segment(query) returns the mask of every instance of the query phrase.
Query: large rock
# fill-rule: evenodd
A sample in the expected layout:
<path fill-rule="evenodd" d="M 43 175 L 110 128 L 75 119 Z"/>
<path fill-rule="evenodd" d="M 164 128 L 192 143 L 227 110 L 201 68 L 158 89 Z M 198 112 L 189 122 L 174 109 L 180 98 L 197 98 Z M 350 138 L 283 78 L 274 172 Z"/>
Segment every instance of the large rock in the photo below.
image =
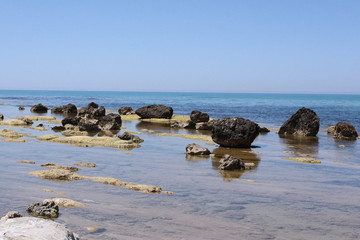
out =
<path fill-rule="evenodd" d="M 69 230 L 63 225 L 56 222 L 34 217 L 18 217 L 20 218 L 15 218 L 4 221 L 0 221 L 0 239 L 7 240 L 13 239 L 20 240 L 78 240 L 79 238 L 77 235 Z"/>
<path fill-rule="evenodd" d="M 52 201 L 48 201 L 50 202 L 42 203 L 38 203 L 30 204 L 26 209 L 27 212 L 31 215 L 37 217 L 53 218 L 57 218 L 59 214 L 59 207 Z"/>
<path fill-rule="evenodd" d="M 7 221 L 5 220 L 15 218 L 22 217 L 24 216 L 20 213 L 16 211 L 10 211 L 12 212 L 8 212 L 5 216 L 0 219 L 0 221 Z"/>
<path fill-rule="evenodd" d="M 146 119 L 151 118 L 162 118 L 169 119 L 171 118 L 173 114 L 173 110 L 172 107 L 170 107 L 162 105 L 151 105 L 143 107 L 142 107 L 136 110 L 136 114 L 140 116 L 140 118 Z"/>
<path fill-rule="evenodd" d="M 259 128 L 258 124 L 246 119 L 240 118 L 225 118 L 214 121 L 212 132 L 212 137 L 213 141 L 219 144 L 224 147 L 235 147 L 246 148 L 251 146 L 251 144 L 259 134 Z"/>
<path fill-rule="evenodd" d="M 64 126 L 68 124 L 70 124 L 76 126 L 78 125 L 81 119 L 80 117 L 67 117 L 62 120 L 62 125 Z"/>
<path fill-rule="evenodd" d="M 351 140 L 356 140 L 356 139 L 358 136 L 358 134 L 354 126 L 348 123 L 344 122 L 340 122 L 335 125 L 335 129 L 334 136 L 336 138 L 341 138 Z"/>
<path fill-rule="evenodd" d="M 120 130 L 122 123 L 122 122 L 121 118 L 119 114 L 109 113 L 111 114 L 109 114 L 105 116 L 100 119 L 99 124 L 102 128 L 104 130 Z"/>
<path fill-rule="evenodd" d="M 186 152 L 184 153 L 191 155 L 209 155 L 212 153 L 209 150 L 209 149 L 201 147 L 200 145 L 193 143 L 192 144 L 188 144 L 186 147 Z"/>
<path fill-rule="evenodd" d="M 83 108 L 82 108 L 78 111 L 78 115 L 82 117 L 91 118 L 99 118 L 105 116 L 106 112 L 106 109 L 102 106 L 99 108 L 97 108 L 93 107 L 98 105 L 94 103 L 90 103 L 87 107 Z"/>
<path fill-rule="evenodd" d="M 281 127 L 278 133 L 279 134 L 290 135 L 311 136 L 316 136 L 319 130 L 320 120 L 316 113 L 312 110 L 304 107 L 300 109 L 285 122 Z"/>
<path fill-rule="evenodd" d="M 135 114 L 135 111 L 130 107 L 124 106 L 126 107 L 120 107 L 122 108 L 118 109 L 119 114 L 122 115 L 130 115 Z"/>
<path fill-rule="evenodd" d="M 38 105 L 34 105 L 30 110 L 31 112 L 38 113 L 46 113 L 48 110 L 49 109 L 45 106 L 41 104 L 36 104 Z"/>
<path fill-rule="evenodd" d="M 193 123 L 208 122 L 209 120 L 209 115 L 207 113 L 203 113 L 199 111 L 195 110 L 193 112 L 192 110 L 190 117 L 191 121 L 195 122 Z"/>
<path fill-rule="evenodd" d="M 100 131 L 100 129 L 98 125 L 99 123 L 99 121 L 95 119 L 83 119 L 79 122 L 78 127 L 79 125 L 79 130 L 82 131 L 92 132 L 96 132 Z"/>
<path fill-rule="evenodd" d="M 58 106 L 51 109 L 51 113 L 59 113 L 67 115 L 76 115 L 77 113 L 77 107 L 73 104 L 69 104 L 62 106 Z"/>

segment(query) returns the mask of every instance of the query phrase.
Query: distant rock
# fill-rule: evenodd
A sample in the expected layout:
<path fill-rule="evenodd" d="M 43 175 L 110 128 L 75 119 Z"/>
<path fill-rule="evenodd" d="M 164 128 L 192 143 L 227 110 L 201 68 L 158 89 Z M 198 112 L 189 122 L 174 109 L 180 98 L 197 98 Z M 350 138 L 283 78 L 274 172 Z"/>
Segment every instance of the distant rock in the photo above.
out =
<path fill-rule="evenodd" d="M 94 106 L 99 106 L 95 103 L 90 103 L 87 107 L 79 109 L 78 111 L 78 115 L 81 117 L 91 118 L 95 118 L 97 119 L 101 117 L 105 116 L 106 112 L 106 109 L 102 106 L 99 108 L 98 108 Z"/>
<path fill-rule="evenodd" d="M 173 110 L 172 107 L 165 106 L 163 105 L 151 105 L 143 107 L 142 107 L 136 110 L 136 114 L 140 116 L 140 118 L 144 119 L 155 118 L 162 118 L 169 119 L 171 118 L 173 114 Z"/>
<path fill-rule="evenodd" d="M 212 138 L 214 142 L 219 144 L 224 147 L 233 147 L 246 148 L 251 146 L 251 144 L 259 134 L 259 128 L 258 124 L 246 119 L 240 118 L 225 118 L 214 121 L 212 132 Z"/>
<path fill-rule="evenodd" d="M 192 110 L 190 117 L 191 121 L 195 122 L 193 123 L 208 122 L 209 120 L 210 119 L 208 114 L 207 113 L 203 113 L 199 111 L 195 110 L 193 112 Z"/>
<path fill-rule="evenodd" d="M 96 164 L 94 163 L 89 163 L 80 162 L 73 164 L 81 167 L 95 168 L 96 166 Z"/>
<path fill-rule="evenodd" d="M 201 147 L 200 145 L 193 143 L 186 146 L 186 152 L 184 153 L 191 155 L 209 155 L 212 153 L 209 150 L 209 149 Z"/>
<path fill-rule="evenodd" d="M 300 109 L 285 122 L 281 127 L 278 133 L 278 134 L 289 135 L 310 136 L 316 136 L 319 130 L 320 120 L 316 113 L 312 110 L 304 107 Z"/>
<path fill-rule="evenodd" d="M 20 106 L 19 105 L 18 110 L 22 111 L 26 109 L 22 106 Z"/>
<path fill-rule="evenodd" d="M 62 121 L 62 125 L 64 126 L 68 124 L 70 124 L 76 126 L 78 125 L 81 119 L 80 117 L 65 117 Z"/>
<path fill-rule="evenodd" d="M 55 113 L 69 115 L 76 115 L 77 113 L 77 107 L 73 104 L 69 104 L 62 106 L 58 106 L 51 109 L 51 113 Z"/>
<path fill-rule="evenodd" d="M 50 202 L 42 203 L 38 203 L 30 204 L 26 209 L 27 212 L 31 215 L 35 217 L 55 218 L 57 218 L 59 214 L 59 207 L 52 201 L 48 201 Z"/>
<path fill-rule="evenodd" d="M 340 122 L 335 125 L 335 129 L 334 136 L 336 138 L 348 140 L 356 140 L 358 136 L 358 134 L 354 126 L 348 123 L 344 122 Z"/>
<path fill-rule="evenodd" d="M 100 106 L 94 102 L 89 103 L 86 107 L 87 108 L 94 108 L 96 109 Z"/>
<path fill-rule="evenodd" d="M 119 108 L 118 111 L 120 115 L 131 115 L 135 114 L 135 111 L 131 108 L 133 107 L 129 107 L 126 106 Z"/>
<path fill-rule="evenodd" d="M 40 103 L 41 104 L 34 105 L 30 110 L 31 112 L 38 113 L 47 113 L 48 109 L 48 108 Z"/>

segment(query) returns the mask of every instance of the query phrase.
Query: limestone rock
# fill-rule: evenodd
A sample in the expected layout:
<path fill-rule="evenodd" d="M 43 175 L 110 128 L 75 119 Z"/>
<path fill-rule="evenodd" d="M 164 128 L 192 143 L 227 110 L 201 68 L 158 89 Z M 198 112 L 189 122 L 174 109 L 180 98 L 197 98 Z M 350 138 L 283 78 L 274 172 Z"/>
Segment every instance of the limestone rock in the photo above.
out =
<path fill-rule="evenodd" d="M 140 116 L 140 118 L 144 119 L 153 118 L 160 118 L 171 119 L 172 115 L 173 115 L 173 111 L 172 107 L 161 105 L 150 105 L 148 106 L 142 107 L 136 110 L 136 114 Z"/>
<path fill-rule="evenodd" d="M 320 122 L 320 120 L 316 113 L 312 110 L 304 107 L 300 109 L 285 122 L 281 127 L 278 133 L 279 134 L 289 135 L 310 136 L 316 136 L 319 130 Z"/>
<path fill-rule="evenodd" d="M 209 150 L 209 149 L 201 147 L 200 145 L 193 143 L 186 146 L 186 154 L 193 155 L 209 155 L 212 153 Z"/>
<path fill-rule="evenodd" d="M 43 202 L 45 204 L 52 202 L 53 202 L 60 207 L 65 208 L 72 208 L 83 207 L 87 206 L 83 203 L 66 198 L 53 198 L 51 199 L 44 199 Z"/>
<path fill-rule="evenodd" d="M 245 163 L 240 159 L 234 157 L 230 155 L 227 154 L 222 157 L 224 158 L 221 158 L 220 163 L 219 169 L 222 170 L 245 170 Z"/>

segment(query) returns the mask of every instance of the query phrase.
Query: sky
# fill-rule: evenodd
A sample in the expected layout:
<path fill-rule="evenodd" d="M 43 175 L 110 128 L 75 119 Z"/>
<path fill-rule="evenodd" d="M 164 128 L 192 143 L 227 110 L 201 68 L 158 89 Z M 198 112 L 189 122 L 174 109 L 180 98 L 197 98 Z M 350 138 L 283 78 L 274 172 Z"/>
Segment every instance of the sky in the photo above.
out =
<path fill-rule="evenodd" d="M 0 0 L 0 89 L 31 90 L 146 91 L 272 93 L 349 93 L 360 94 L 360 0 L 208 0 L 95 0 L 30 0 Z"/>

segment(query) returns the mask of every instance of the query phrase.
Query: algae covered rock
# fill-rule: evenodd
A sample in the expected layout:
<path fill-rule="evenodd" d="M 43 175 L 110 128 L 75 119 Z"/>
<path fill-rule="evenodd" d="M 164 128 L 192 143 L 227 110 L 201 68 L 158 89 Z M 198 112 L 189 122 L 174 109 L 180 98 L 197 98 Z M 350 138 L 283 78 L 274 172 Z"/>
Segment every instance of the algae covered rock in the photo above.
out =
<path fill-rule="evenodd" d="M 300 109 L 285 122 L 281 127 L 278 133 L 279 134 L 289 135 L 310 136 L 316 136 L 319 130 L 320 122 L 320 120 L 316 113 L 312 110 L 304 107 Z"/>

